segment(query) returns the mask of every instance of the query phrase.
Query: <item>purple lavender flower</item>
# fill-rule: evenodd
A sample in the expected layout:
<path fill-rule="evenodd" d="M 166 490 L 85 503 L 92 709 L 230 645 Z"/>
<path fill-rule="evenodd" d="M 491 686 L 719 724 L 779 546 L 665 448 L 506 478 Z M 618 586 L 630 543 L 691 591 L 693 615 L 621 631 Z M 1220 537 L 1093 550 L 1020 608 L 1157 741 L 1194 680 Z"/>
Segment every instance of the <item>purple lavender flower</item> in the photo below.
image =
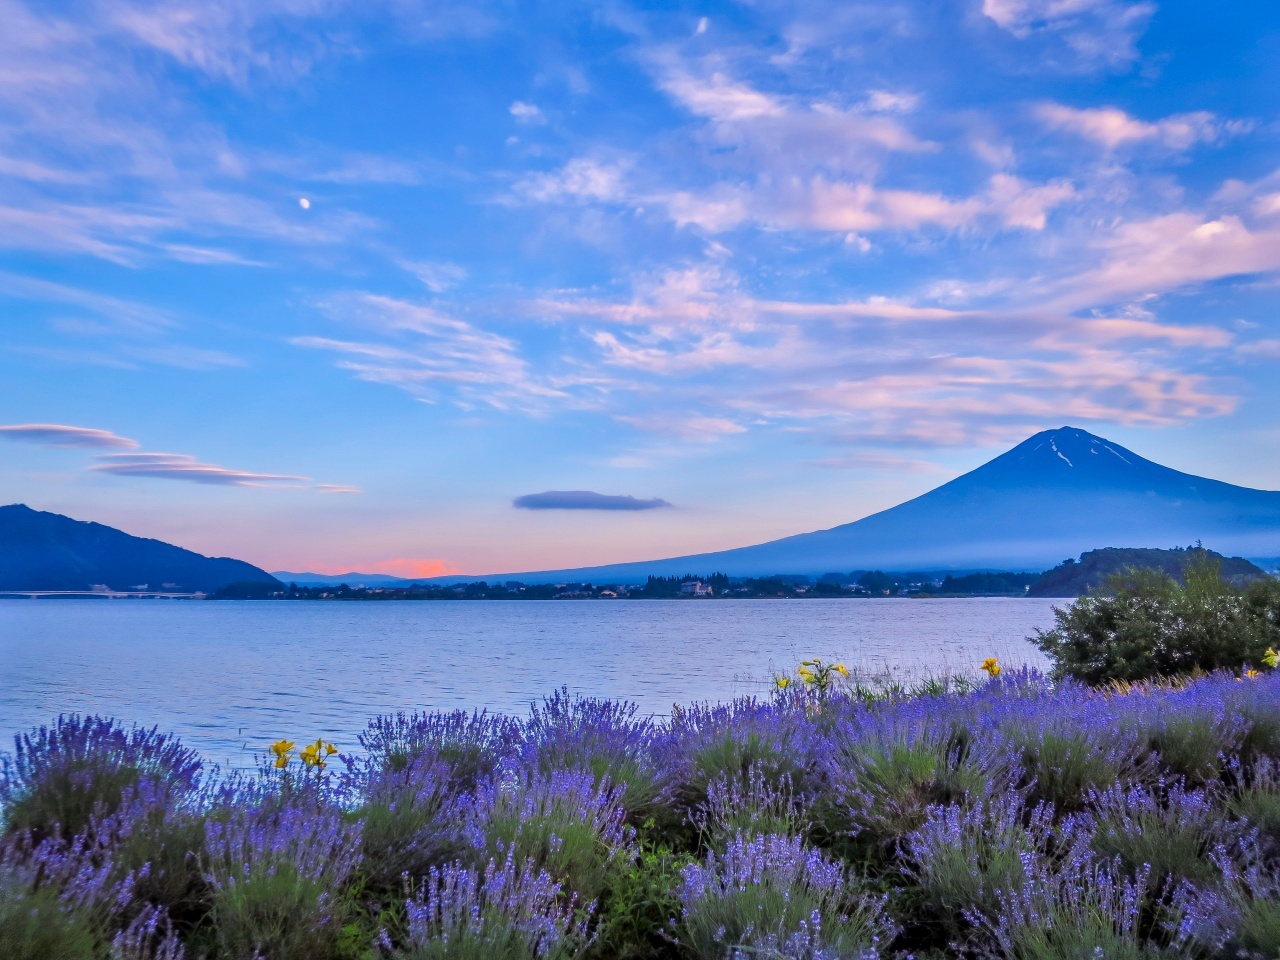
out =
<path fill-rule="evenodd" d="M 272 804 L 255 809 L 235 809 L 225 822 L 211 818 L 206 827 L 207 866 L 206 877 L 211 889 L 212 923 L 223 951 L 230 956 L 266 955 L 275 960 L 306 960 L 331 953 L 343 919 L 341 888 L 358 863 L 360 852 L 360 825 L 345 824 L 340 811 L 332 808 Z"/>
<path fill-rule="evenodd" d="M 400 714 L 375 718 L 358 740 L 375 763 L 390 771 L 402 770 L 411 763 L 426 758 L 429 763 L 445 763 L 455 785 L 464 790 L 471 790 L 478 784 L 495 776 L 503 763 L 513 755 L 518 743 L 518 725 L 514 720 L 480 711 L 470 714 L 461 710 L 448 713 L 430 713 Z"/>
<path fill-rule="evenodd" d="M 686 866 L 678 893 L 683 908 L 679 940 L 698 960 L 714 960 L 738 952 L 751 952 L 791 944 L 800 956 L 818 956 L 827 951 L 842 957 L 873 957 L 881 943 L 887 943 L 895 931 L 883 915 L 884 900 L 870 897 L 849 887 L 843 866 L 808 847 L 798 838 L 770 834 L 750 838 L 740 835 L 730 842 L 721 856 L 711 851 L 703 863 Z"/>
<path fill-rule="evenodd" d="M 482 873 L 458 863 L 431 870 L 419 894 L 405 903 L 409 929 L 406 948 L 398 956 L 420 960 L 455 960 L 526 960 L 562 956 L 588 943 L 587 924 L 594 905 L 579 911 L 573 896 L 562 896 L 560 885 L 529 861 L 518 865 L 510 856 L 500 865 L 492 859 Z"/>
<path fill-rule="evenodd" d="M 608 778 L 619 790 L 619 799 L 631 822 L 639 823 L 654 812 L 654 803 L 659 791 L 659 776 L 654 750 L 656 731 L 651 720 L 637 716 L 638 707 L 635 703 L 572 696 L 563 688 L 539 704 L 533 704 L 530 717 L 521 727 L 520 761 L 526 770 L 546 775 L 555 771 L 572 770 L 589 772 L 598 781 Z"/>
<path fill-rule="evenodd" d="M 479 789 L 475 802 L 476 828 L 493 860 L 513 857 L 520 862 L 531 861 L 589 901 L 603 893 L 611 873 L 634 856 L 634 829 L 627 825 L 617 791 L 606 781 L 598 784 L 589 772 L 559 771 L 548 776 L 509 782 Z"/>
<path fill-rule="evenodd" d="M 202 764 L 196 754 L 154 728 L 123 728 L 111 719 L 73 714 L 60 716 L 54 725 L 16 736 L 14 756 L 0 756 L 0 807 L 9 829 L 33 830 L 42 838 L 55 834 L 68 838 L 85 829 L 91 817 L 112 813 L 133 788 L 144 788 L 175 802 L 198 785 Z"/>
<path fill-rule="evenodd" d="M 969 807 L 954 805 L 931 807 L 926 822 L 904 840 L 902 870 L 919 888 L 936 917 L 955 935 L 964 933 L 964 917 L 996 918 L 1003 898 L 1020 890 L 1033 878 L 1051 871 L 1053 861 L 1075 861 L 1089 854 L 1083 833 L 1070 824 L 1055 825 L 1053 807 L 1043 803 L 1030 808 L 1019 794 L 996 795 Z"/>
<path fill-rule="evenodd" d="M 973 914 L 972 921 L 990 935 L 990 954 L 1012 960 L 1029 957 L 1094 958 L 1136 958 L 1150 955 L 1138 929 L 1148 880 L 1144 870 L 1135 879 L 1119 878 L 1107 867 L 1073 859 L 1064 864 L 1029 860 L 1027 875 L 1020 887 L 999 893 L 1000 906 L 996 919 Z"/>
<path fill-rule="evenodd" d="M 150 906 L 145 908 L 122 930 L 112 939 L 110 960 L 184 960 L 185 950 L 172 926 L 167 913 L 161 908 Z"/>

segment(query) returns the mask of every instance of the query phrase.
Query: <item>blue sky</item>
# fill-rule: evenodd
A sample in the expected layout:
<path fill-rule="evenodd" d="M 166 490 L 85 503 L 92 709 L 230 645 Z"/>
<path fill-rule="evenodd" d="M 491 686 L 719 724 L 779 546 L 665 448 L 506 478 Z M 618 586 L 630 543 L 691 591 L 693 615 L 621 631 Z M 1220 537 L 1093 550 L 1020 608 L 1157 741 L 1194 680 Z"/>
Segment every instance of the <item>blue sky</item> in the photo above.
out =
<path fill-rule="evenodd" d="M 1215 6 L 1111 0 L 958 0 L 948 3 L 521 3 L 311 0 L 0 0 L 0 497 L 281 569 L 490 572 L 630 560 L 731 547 L 848 521 L 934 487 L 1044 427 L 1079 425 L 1174 467 L 1246 485 L 1280 489 L 1280 115 L 1280 7 L 1260 0 Z"/>

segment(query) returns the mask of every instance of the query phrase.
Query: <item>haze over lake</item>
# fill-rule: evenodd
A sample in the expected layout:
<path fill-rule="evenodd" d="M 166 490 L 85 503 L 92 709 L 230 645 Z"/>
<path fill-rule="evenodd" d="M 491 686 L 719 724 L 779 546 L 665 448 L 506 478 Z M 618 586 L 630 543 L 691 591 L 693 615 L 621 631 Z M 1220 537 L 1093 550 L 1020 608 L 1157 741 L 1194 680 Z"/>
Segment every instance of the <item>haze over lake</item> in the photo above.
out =
<path fill-rule="evenodd" d="M 996 654 L 1008 667 L 1046 663 L 1025 637 L 1052 623 L 1055 600 L 976 598 L 916 600 L 525 601 L 341 603 L 10 600 L 0 604 L 0 736 L 7 750 L 13 734 L 72 711 L 101 713 L 175 732 L 213 761 L 242 765 L 280 736 L 301 741 L 323 735 L 349 751 L 369 717 L 398 711 L 483 708 L 523 715 L 531 702 L 562 686 L 586 695 L 633 699 L 645 713 L 667 715 L 672 705 L 767 692 L 772 675 L 814 655 L 906 677 L 949 671 L 973 672 L 982 658 Z"/>

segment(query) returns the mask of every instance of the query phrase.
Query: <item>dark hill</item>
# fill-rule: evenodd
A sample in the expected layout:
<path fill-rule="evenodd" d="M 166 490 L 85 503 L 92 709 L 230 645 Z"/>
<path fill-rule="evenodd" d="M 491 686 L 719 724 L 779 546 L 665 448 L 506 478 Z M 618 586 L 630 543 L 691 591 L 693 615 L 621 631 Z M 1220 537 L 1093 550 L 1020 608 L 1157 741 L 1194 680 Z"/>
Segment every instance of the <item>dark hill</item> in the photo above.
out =
<path fill-rule="evenodd" d="M 268 573 L 248 563 L 230 558 L 210 558 L 157 540 L 135 537 L 99 523 L 78 521 L 58 514 L 36 511 L 21 504 L 0 507 L 0 590 L 89 590 L 97 584 L 120 590 L 142 587 L 155 591 L 210 593 L 235 582 L 261 582 L 279 585 Z"/>
<path fill-rule="evenodd" d="M 1203 557 L 1220 562 L 1220 576 L 1237 586 L 1267 576 L 1264 571 L 1241 557 L 1225 557 L 1213 551 L 1200 548 L 1179 549 L 1104 548 L 1083 553 L 1079 560 L 1069 559 L 1046 573 L 1029 588 L 1028 595 L 1035 597 L 1076 597 L 1103 588 L 1110 576 L 1132 568 L 1159 569 L 1183 584 L 1186 566 L 1191 560 Z"/>

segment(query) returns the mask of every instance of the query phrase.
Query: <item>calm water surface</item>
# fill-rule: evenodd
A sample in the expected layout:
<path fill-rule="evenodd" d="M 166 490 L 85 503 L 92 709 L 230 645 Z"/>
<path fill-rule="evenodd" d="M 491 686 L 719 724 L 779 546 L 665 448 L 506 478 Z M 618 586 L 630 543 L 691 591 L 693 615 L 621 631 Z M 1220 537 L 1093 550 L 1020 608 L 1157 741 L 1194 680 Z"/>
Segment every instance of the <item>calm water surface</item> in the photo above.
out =
<path fill-rule="evenodd" d="M 1044 666 L 1043 656 L 1024 638 L 1053 621 L 1051 599 L 828 600 L 372 602 L 240 602 L 3 600 L 0 606 L 0 746 L 9 746 L 12 734 L 71 711 L 102 713 L 175 732 L 211 760 L 241 766 L 279 736 L 301 741 L 323 735 L 349 750 L 369 717 L 403 710 L 477 708 L 524 714 L 528 704 L 562 685 L 582 694 L 633 699 L 645 713 L 668 714 L 672 705 L 766 691 L 774 672 L 791 670 L 800 659 L 818 656 L 907 677 L 946 671 L 971 671 L 985 656 L 998 655 L 1006 665 Z"/>

